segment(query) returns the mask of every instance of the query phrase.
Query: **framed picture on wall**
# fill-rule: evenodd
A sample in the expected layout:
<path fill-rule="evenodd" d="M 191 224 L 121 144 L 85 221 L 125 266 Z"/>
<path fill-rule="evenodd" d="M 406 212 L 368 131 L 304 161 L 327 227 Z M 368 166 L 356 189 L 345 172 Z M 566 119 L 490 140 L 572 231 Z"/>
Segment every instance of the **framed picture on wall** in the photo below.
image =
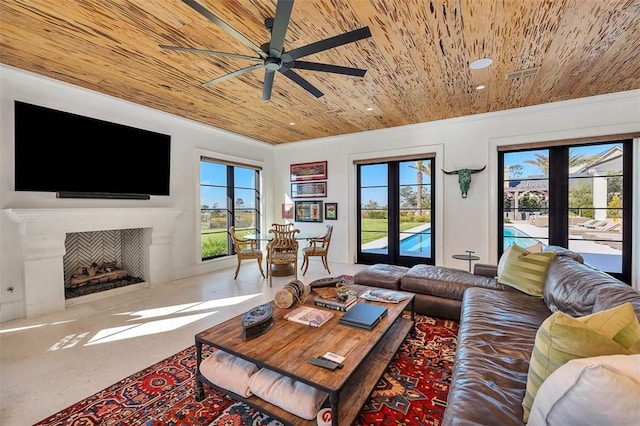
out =
<path fill-rule="evenodd" d="M 296 181 L 319 180 L 327 179 L 327 161 L 320 161 L 322 162 L 317 162 L 294 164 L 290 164 L 290 179 L 292 182 Z"/>
<path fill-rule="evenodd" d="M 327 197 L 327 181 L 321 182 L 315 182 L 293 183 L 291 185 L 291 198 L 302 198 Z"/>
<path fill-rule="evenodd" d="M 282 204 L 282 218 L 285 219 L 293 219 L 294 217 L 294 205 L 292 204 Z"/>
<path fill-rule="evenodd" d="M 322 222 L 323 220 L 322 213 L 323 201 L 295 201 L 295 221 L 300 222 Z"/>
<path fill-rule="evenodd" d="M 324 212 L 325 220 L 337 220 L 338 208 L 337 203 L 325 203 L 324 206 Z"/>

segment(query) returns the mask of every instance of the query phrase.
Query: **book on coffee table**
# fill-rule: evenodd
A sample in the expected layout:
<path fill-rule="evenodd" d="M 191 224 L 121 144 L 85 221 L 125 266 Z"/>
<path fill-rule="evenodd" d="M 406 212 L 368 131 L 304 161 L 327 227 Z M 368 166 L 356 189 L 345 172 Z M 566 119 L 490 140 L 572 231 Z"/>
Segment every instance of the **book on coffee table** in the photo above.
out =
<path fill-rule="evenodd" d="M 285 314 L 284 319 L 302 324 L 308 325 L 314 327 L 319 327 L 331 319 L 334 315 L 334 313 L 329 311 L 307 306 L 300 306 Z"/>
<path fill-rule="evenodd" d="M 357 297 L 354 295 L 349 295 L 346 301 L 342 302 L 335 297 L 331 298 L 315 297 L 314 300 L 314 305 L 321 307 L 332 309 L 345 312 L 347 311 L 355 305 L 357 301 Z"/>
<path fill-rule="evenodd" d="M 366 303 L 357 303 L 354 307 L 345 313 L 339 320 L 339 324 L 360 328 L 367 330 L 372 330 L 381 320 L 387 313 L 387 307 Z"/>

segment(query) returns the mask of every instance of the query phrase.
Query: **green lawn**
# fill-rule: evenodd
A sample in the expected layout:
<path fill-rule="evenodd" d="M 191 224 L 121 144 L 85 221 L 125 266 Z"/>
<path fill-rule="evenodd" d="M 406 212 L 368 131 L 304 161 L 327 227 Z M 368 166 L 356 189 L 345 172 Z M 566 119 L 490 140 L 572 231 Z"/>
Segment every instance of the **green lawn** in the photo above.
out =
<path fill-rule="evenodd" d="M 361 239 L 361 243 L 363 244 L 382 238 L 387 237 L 388 233 L 387 228 L 387 219 L 372 219 L 366 218 L 362 220 L 362 224 L 361 228 L 362 232 Z M 400 222 L 400 231 L 404 231 L 424 224 L 424 222 L 419 222 L 416 221 L 412 222 Z"/>
<path fill-rule="evenodd" d="M 228 252 L 227 241 L 227 232 L 226 228 L 217 228 L 215 229 L 211 229 L 201 230 L 201 249 L 202 257 L 211 257 L 220 255 Z M 255 231 L 252 227 L 251 229 L 237 229 L 237 235 L 241 237 L 246 236 L 244 235 L 255 233 Z"/>

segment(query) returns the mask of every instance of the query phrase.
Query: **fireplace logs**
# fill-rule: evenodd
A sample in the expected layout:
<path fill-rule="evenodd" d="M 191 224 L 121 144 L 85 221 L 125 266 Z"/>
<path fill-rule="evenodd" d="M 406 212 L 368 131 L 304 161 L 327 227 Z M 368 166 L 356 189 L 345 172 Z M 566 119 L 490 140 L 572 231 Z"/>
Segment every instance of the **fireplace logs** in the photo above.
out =
<path fill-rule="evenodd" d="M 70 287 L 78 287 L 86 284 L 90 284 L 106 282 L 118 280 L 130 276 L 127 270 L 117 266 L 116 261 L 104 262 L 98 266 L 95 262 L 88 267 L 78 267 L 70 279 Z"/>

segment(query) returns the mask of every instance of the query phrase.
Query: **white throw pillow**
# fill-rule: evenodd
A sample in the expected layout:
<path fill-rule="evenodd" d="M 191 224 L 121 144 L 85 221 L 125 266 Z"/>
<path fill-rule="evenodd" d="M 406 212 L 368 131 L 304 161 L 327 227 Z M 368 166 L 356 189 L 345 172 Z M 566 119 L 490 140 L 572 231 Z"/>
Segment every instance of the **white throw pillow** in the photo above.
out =
<path fill-rule="evenodd" d="M 217 386 L 235 393 L 243 397 L 248 397 L 252 395 L 249 386 L 249 379 L 259 370 L 255 364 L 220 350 L 217 350 L 208 357 L 203 360 L 200 365 L 200 373 L 211 382 Z"/>
<path fill-rule="evenodd" d="M 528 420 L 527 426 L 550 425 L 573 425 L 590 426 L 611 425 L 622 426 L 629 425 L 638 426 L 640 418 L 640 355 L 609 355 L 571 360 L 550 374 L 540 387 L 535 397 Z"/>
<path fill-rule="evenodd" d="M 266 368 L 262 368 L 250 378 L 249 383 L 250 388 L 254 395 L 293 414 L 308 420 L 315 420 L 318 412 L 320 408 L 329 395 L 327 393 L 314 388 L 304 383 L 282 375 Z"/>

